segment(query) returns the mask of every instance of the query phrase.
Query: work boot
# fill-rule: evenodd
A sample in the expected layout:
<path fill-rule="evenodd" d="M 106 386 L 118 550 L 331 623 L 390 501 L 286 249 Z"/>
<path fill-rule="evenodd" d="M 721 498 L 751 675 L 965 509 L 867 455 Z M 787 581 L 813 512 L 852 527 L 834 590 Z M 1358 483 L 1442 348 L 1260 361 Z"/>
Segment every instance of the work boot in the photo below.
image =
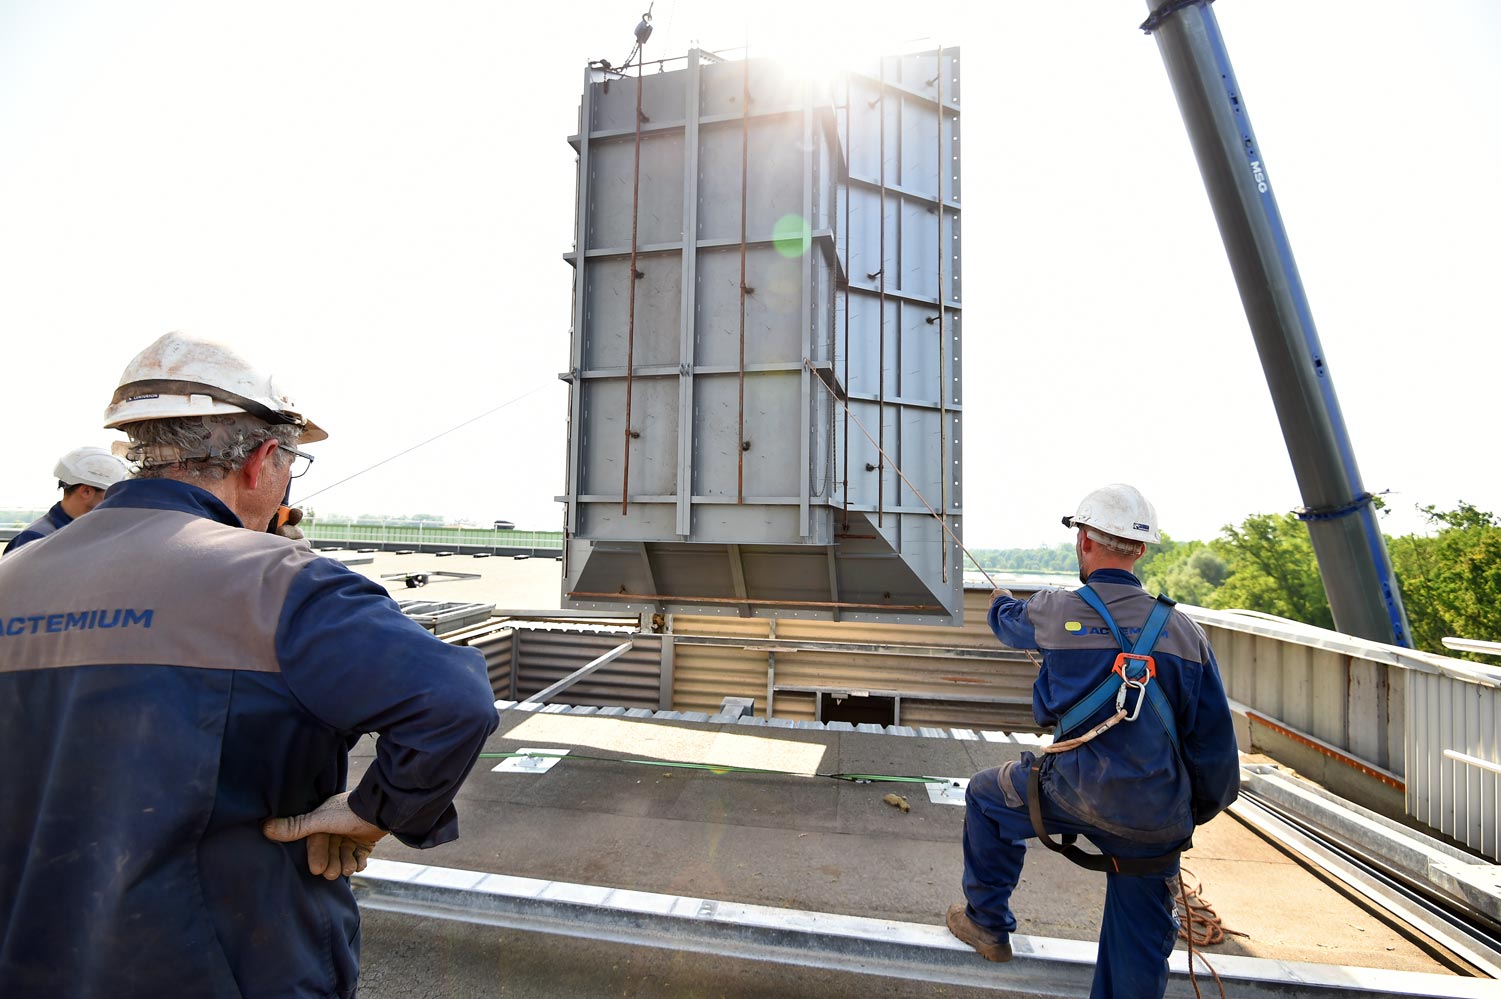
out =
<path fill-rule="evenodd" d="M 982 957 L 993 962 L 1005 962 L 1011 960 L 1013 955 L 1009 940 L 1009 934 L 998 934 L 976 924 L 968 917 L 965 903 L 951 905 L 947 912 L 946 919 L 947 928 L 955 937 L 974 948 Z"/>

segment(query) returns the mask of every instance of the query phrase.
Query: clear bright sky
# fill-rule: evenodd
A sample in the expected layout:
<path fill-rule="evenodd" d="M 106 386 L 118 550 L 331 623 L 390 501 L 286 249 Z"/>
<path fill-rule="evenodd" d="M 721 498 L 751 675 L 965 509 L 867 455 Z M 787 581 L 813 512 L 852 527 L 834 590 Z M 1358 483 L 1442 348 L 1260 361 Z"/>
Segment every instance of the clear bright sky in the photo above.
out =
<path fill-rule="evenodd" d="M 56 495 L 50 467 L 66 449 L 111 441 L 98 419 L 127 360 L 159 334 L 176 328 L 227 340 L 288 373 L 299 403 L 331 433 L 306 484 L 316 490 L 511 399 L 515 404 L 314 499 L 317 511 L 510 519 L 527 528 L 559 528 L 564 477 L 567 368 L 575 157 L 570 147 L 585 60 L 625 57 L 644 2 L 277 2 L 0 0 L 0 304 L 8 452 L 0 477 L 0 506 L 47 506 Z M 1246 321 L 1155 43 L 1137 30 L 1147 5 L 1119 0 L 857 3 L 658 1 L 648 58 L 682 54 L 691 43 L 833 63 L 860 51 L 963 47 L 965 538 L 973 546 L 1012 546 L 1069 540 L 1056 520 L 1095 484 L 1130 480 L 1156 502 L 1165 530 L 1179 539 L 1213 537 L 1221 525 L 1301 503 Z M 1388 534 L 1416 529 L 1413 505 L 1470 502 L 1501 513 L 1498 195 L 1501 5 L 1487 0 L 1220 0 L 1215 6 L 1297 258 L 1367 489 L 1392 491 Z"/>

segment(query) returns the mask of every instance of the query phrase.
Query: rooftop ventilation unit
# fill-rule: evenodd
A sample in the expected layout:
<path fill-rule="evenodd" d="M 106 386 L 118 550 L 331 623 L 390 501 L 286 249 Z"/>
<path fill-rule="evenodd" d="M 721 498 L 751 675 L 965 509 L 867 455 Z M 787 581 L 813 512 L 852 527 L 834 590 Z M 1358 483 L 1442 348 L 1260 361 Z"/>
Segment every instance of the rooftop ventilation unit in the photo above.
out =
<path fill-rule="evenodd" d="M 570 370 L 570 408 L 564 606 L 582 608 L 627 604 L 638 610 L 957 624 L 963 619 L 960 548 L 961 482 L 959 123 L 959 51 L 940 50 L 884 58 L 866 71 L 815 81 L 771 60 L 727 61 L 702 50 L 636 74 L 591 67 L 586 74 L 578 134 L 569 139 L 579 153 Z"/>

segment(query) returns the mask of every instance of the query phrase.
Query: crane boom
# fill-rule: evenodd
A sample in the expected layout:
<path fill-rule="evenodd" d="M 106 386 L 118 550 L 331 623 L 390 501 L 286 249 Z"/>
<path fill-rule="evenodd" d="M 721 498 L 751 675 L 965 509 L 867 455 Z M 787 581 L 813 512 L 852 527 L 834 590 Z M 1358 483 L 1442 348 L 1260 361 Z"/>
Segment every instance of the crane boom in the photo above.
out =
<path fill-rule="evenodd" d="M 1142 27 L 1156 39 L 1210 200 L 1261 361 L 1303 501 L 1298 515 L 1307 525 L 1337 629 L 1350 635 L 1401 646 L 1411 645 L 1406 614 L 1370 493 L 1364 488 L 1334 387 L 1326 354 L 1320 342 L 1272 188 L 1262 149 L 1257 141 L 1209 0 L 1146 0 L 1150 15 Z"/>

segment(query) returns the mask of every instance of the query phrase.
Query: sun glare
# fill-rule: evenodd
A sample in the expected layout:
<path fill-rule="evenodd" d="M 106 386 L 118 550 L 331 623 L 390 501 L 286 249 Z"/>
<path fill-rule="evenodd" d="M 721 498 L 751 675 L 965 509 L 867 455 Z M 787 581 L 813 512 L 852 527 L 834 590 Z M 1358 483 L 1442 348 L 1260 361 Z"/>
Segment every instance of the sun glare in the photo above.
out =
<path fill-rule="evenodd" d="M 508 739 L 519 740 L 524 744 L 549 743 L 592 748 L 675 762 L 706 763 L 787 771 L 800 774 L 812 774 L 817 770 L 825 751 L 824 745 L 712 730 L 697 726 L 675 726 L 593 716 L 573 716 L 558 714 L 535 714 L 506 734 Z"/>

